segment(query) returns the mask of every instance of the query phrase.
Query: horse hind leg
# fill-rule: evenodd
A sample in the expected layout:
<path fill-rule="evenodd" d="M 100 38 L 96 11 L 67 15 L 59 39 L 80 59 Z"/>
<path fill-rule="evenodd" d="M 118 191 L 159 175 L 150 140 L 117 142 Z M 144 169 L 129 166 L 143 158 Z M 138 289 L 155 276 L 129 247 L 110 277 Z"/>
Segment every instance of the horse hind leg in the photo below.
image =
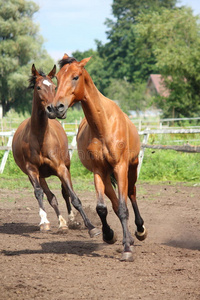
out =
<path fill-rule="evenodd" d="M 132 206 L 134 211 L 135 217 L 135 222 L 137 229 L 135 233 L 136 238 L 141 241 L 143 241 L 147 236 L 147 231 L 144 225 L 144 221 L 140 214 L 136 199 L 136 188 L 135 184 L 137 179 L 137 164 L 130 167 L 129 166 L 128 179 L 128 196 L 131 201 Z"/>
<path fill-rule="evenodd" d="M 63 198 L 64 198 L 66 203 L 68 214 L 68 225 L 70 229 L 79 229 L 81 225 L 80 223 L 75 220 L 75 215 L 72 209 L 69 198 L 69 194 L 68 192 L 63 185 L 63 183 L 61 186 Z"/>
<path fill-rule="evenodd" d="M 73 222 L 75 219 L 74 212 L 73 214 L 72 208 L 70 203 L 68 191 L 64 188 L 64 187 L 62 183 L 61 187 L 63 198 L 65 199 L 66 207 L 67 205 L 68 216 L 69 220 Z"/>
<path fill-rule="evenodd" d="M 66 232 L 68 229 L 67 223 L 65 219 L 64 219 L 60 213 L 58 206 L 58 202 L 56 197 L 55 196 L 50 190 L 45 179 L 44 178 L 40 178 L 40 183 L 43 189 L 43 190 L 47 197 L 49 204 L 51 205 L 55 212 L 57 216 L 59 224 L 59 232 Z"/>

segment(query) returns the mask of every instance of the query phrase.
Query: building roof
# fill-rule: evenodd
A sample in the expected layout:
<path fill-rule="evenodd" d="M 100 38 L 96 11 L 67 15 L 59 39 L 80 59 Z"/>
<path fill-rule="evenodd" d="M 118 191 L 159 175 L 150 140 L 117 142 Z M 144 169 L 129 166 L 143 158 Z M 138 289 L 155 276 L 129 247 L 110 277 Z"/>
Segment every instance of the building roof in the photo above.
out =
<path fill-rule="evenodd" d="M 164 80 L 162 76 L 163 75 L 157 74 L 151 74 L 148 80 L 147 85 L 147 91 L 152 94 L 155 93 L 156 93 L 164 97 L 168 97 L 170 93 L 168 89 L 166 88 L 164 84 Z"/>

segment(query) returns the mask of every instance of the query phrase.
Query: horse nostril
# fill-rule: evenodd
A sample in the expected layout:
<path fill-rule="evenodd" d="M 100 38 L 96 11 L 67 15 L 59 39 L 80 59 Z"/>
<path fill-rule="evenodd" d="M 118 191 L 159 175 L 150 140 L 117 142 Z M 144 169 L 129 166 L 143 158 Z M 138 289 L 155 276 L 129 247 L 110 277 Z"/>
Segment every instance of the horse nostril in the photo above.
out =
<path fill-rule="evenodd" d="M 56 109 L 60 112 L 62 112 L 63 111 L 65 107 L 64 104 L 60 103 L 58 103 L 56 107 Z"/>
<path fill-rule="evenodd" d="M 47 110 L 50 114 L 53 110 L 53 109 L 52 105 L 48 105 L 47 108 Z"/>

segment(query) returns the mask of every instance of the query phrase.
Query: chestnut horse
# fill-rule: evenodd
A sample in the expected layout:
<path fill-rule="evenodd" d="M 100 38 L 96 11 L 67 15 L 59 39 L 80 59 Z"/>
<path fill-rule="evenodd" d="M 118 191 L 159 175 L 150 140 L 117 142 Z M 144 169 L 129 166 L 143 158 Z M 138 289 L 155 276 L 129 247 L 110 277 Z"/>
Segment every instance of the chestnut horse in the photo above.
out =
<path fill-rule="evenodd" d="M 70 161 L 68 149 L 68 140 L 65 132 L 61 125 L 57 120 L 47 118 L 51 116 L 51 111 L 48 110 L 49 104 L 52 102 L 55 95 L 55 85 L 51 80 L 54 76 L 56 72 L 56 65 L 47 76 L 42 72 L 38 72 L 33 64 L 32 69 L 32 75 L 29 87 L 34 89 L 33 97 L 32 112 L 31 117 L 22 122 L 22 123 L 18 128 L 13 138 L 12 149 L 14 158 L 17 164 L 20 168 L 28 177 L 34 189 L 34 193 L 40 207 L 39 214 L 41 218 L 40 226 L 40 230 L 50 230 L 50 225 L 43 204 L 43 193 L 45 193 L 50 204 L 54 209 L 58 218 L 59 224 L 59 230 L 67 230 L 67 223 L 60 213 L 57 200 L 54 194 L 49 189 L 45 179 L 46 178 L 52 175 L 56 175 L 61 181 L 62 185 L 62 194 L 66 202 L 69 216 L 69 219 L 73 220 L 74 218 L 69 199 L 69 195 L 73 205 L 79 211 L 90 234 L 92 236 L 98 233 L 96 228 L 91 223 L 85 214 L 83 210 L 81 202 L 74 192 L 69 171 L 70 165 Z"/>
<path fill-rule="evenodd" d="M 85 115 L 85 117 L 80 125 L 77 137 L 77 144 L 79 156 L 81 161 L 86 168 L 94 173 L 94 180 L 97 197 L 97 205 L 96 209 L 102 223 L 103 240 L 108 243 L 114 243 L 116 239 L 114 232 L 107 223 L 107 208 L 104 202 L 104 192 L 111 201 L 114 211 L 119 218 L 123 229 L 123 243 L 124 247 L 121 259 L 123 261 L 133 261 L 133 245 L 134 241 L 128 228 L 128 221 L 127 194 L 130 199 L 135 215 L 135 222 L 137 227 L 136 236 L 139 240 L 144 240 L 147 235 L 143 220 L 139 212 L 136 200 L 136 189 L 135 185 L 137 178 L 138 157 L 140 149 L 140 141 L 138 133 L 135 126 L 114 102 L 101 94 L 95 86 L 90 76 L 84 67 L 90 58 L 86 58 L 79 62 L 65 54 L 60 63 L 61 70 L 57 73 L 58 89 L 53 104 L 49 109 L 55 113 L 54 117 L 65 118 L 67 109 L 72 106 L 75 102 L 80 101 Z M 111 174 L 116 179 L 118 190 L 118 197 L 111 184 Z"/>

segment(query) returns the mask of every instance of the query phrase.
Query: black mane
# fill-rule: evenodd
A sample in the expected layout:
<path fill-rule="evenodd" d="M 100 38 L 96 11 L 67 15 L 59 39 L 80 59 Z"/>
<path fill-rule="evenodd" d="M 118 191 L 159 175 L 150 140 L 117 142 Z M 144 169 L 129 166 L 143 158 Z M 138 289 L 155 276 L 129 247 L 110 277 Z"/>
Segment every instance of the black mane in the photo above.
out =
<path fill-rule="evenodd" d="M 76 61 L 76 59 L 72 57 L 66 57 L 68 58 L 62 59 L 60 60 L 58 64 L 59 64 L 60 68 L 61 69 L 64 65 L 69 64 L 70 64 L 75 61 Z"/>
<path fill-rule="evenodd" d="M 36 79 L 37 77 L 33 75 L 30 76 L 28 82 L 29 80 L 29 84 L 28 89 L 34 89 L 36 81 Z M 45 73 L 41 70 L 38 71 L 40 72 L 38 72 L 40 76 L 45 77 L 46 77 Z"/>

